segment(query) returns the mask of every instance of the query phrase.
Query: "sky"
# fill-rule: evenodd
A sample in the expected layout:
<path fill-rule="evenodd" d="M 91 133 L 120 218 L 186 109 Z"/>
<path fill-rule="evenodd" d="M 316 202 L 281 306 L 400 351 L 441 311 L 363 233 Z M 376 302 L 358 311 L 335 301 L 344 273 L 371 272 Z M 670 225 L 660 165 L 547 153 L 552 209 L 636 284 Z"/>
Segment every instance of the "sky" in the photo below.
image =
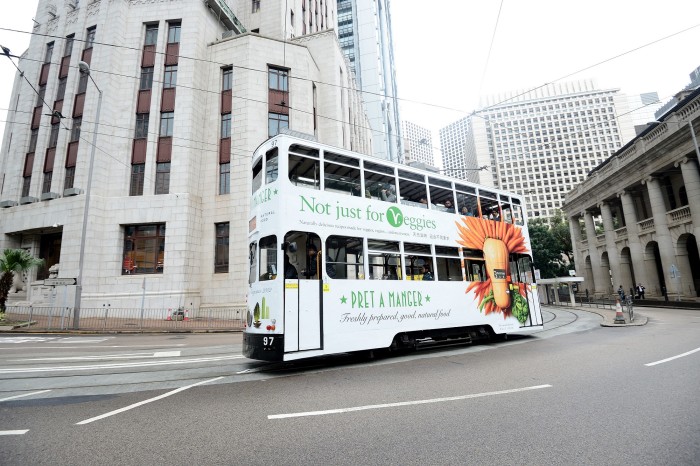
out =
<path fill-rule="evenodd" d="M 547 83 L 594 79 L 602 89 L 617 88 L 628 95 L 655 91 L 664 102 L 690 82 L 689 73 L 700 65 L 700 0 L 665 0 L 661 2 L 641 2 L 634 0 L 589 0 L 577 2 L 557 0 L 444 0 L 437 2 L 410 0 L 394 0 L 391 5 L 394 51 L 401 118 L 433 130 L 433 146 L 440 146 L 436 131 L 478 109 L 480 96 L 531 89 Z M 30 35 L 6 30 L 31 31 L 38 0 L 24 0 L 4 9 L 0 18 L 0 43 L 19 56 L 28 45 Z M 15 69 L 7 58 L 0 55 L 0 137 L 3 133 Z"/>

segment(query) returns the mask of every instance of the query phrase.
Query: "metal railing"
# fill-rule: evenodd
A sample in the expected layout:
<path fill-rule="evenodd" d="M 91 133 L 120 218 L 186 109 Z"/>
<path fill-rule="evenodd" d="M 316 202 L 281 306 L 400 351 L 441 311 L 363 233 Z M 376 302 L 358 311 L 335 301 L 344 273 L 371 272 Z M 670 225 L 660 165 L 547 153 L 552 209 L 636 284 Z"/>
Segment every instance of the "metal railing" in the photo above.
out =
<path fill-rule="evenodd" d="M 227 308 L 167 309 L 113 308 L 108 306 L 100 308 L 81 308 L 79 330 L 98 331 L 177 331 L 200 330 L 242 330 L 244 326 L 246 310 L 244 306 Z M 5 319 L 22 329 L 52 331 L 73 329 L 73 307 L 6 306 Z"/>

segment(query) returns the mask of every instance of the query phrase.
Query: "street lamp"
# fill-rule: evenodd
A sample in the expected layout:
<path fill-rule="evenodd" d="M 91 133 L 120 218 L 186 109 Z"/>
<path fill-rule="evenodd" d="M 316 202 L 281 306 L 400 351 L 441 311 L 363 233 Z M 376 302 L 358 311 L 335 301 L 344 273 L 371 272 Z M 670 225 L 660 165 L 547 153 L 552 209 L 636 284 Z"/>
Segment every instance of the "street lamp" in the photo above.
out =
<path fill-rule="evenodd" d="M 91 187 L 98 130 L 101 106 L 103 93 L 92 77 L 90 71 L 89 65 L 83 61 L 79 61 L 78 65 L 80 73 L 88 76 L 95 86 L 98 92 L 98 100 L 95 119 L 91 151 L 89 160 L 88 175 L 85 191 L 85 204 L 83 213 L 81 238 L 78 271 L 76 282 L 76 297 L 74 311 L 74 329 L 79 329 L 79 324 L 83 282 L 83 275 L 85 248 L 89 207 L 90 203 Z"/>

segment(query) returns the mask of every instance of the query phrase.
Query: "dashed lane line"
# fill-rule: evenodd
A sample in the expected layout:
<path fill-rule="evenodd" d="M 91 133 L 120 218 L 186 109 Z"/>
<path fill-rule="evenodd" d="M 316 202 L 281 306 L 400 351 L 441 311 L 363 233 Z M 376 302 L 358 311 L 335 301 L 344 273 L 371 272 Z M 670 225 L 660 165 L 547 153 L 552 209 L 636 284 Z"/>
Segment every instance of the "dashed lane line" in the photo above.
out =
<path fill-rule="evenodd" d="M 36 358 L 14 359 L 8 361 L 17 362 L 44 361 L 84 361 L 91 360 L 124 359 L 141 359 L 148 358 L 171 357 L 178 357 L 181 355 L 181 351 L 161 351 L 163 352 L 145 353 L 117 354 L 96 355 L 88 356 L 58 357 L 44 358 Z"/>
<path fill-rule="evenodd" d="M 125 407 L 88 419 L 76 423 L 76 425 L 84 425 L 127 411 L 152 402 L 157 401 L 194 387 L 223 379 L 225 377 L 219 377 L 207 380 L 176 389 L 153 398 L 141 401 Z"/>
<path fill-rule="evenodd" d="M 687 352 L 674 356 L 661 360 L 650 363 L 644 365 L 649 367 L 668 362 L 679 358 L 684 357 L 697 352 L 700 351 L 700 347 L 695 349 Z"/>
<path fill-rule="evenodd" d="M 167 365 L 176 365 L 227 360 L 244 359 L 243 355 L 233 355 L 231 356 L 208 357 L 202 358 L 178 359 L 167 360 L 132 362 L 104 364 L 65 366 L 39 367 L 7 368 L 0 369 L 0 374 L 14 374 L 23 373 L 46 372 L 75 371 L 82 371 L 104 369 L 113 369 L 143 367 Z"/>
<path fill-rule="evenodd" d="M 0 402 L 16 399 L 44 393 L 52 391 L 50 390 L 40 390 L 42 391 L 37 391 L 19 395 L 12 396 L 0 399 Z"/>
<path fill-rule="evenodd" d="M 542 385 L 512 389 L 450 397 L 429 399 L 401 402 L 371 405 L 360 406 L 345 408 L 306 412 L 270 415 L 268 415 L 268 420 L 278 419 L 314 416 L 343 413 L 367 410 L 391 408 L 424 404 L 463 400 L 482 397 L 500 395 L 547 388 L 551 388 L 553 385 L 546 384 Z"/>
<path fill-rule="evenodd" d="M 25 430 L 4 430 L 0 431 L 0 436 L 18 435 L 22 435 L 26 434 L 29 430 L 27 429 Z"/>

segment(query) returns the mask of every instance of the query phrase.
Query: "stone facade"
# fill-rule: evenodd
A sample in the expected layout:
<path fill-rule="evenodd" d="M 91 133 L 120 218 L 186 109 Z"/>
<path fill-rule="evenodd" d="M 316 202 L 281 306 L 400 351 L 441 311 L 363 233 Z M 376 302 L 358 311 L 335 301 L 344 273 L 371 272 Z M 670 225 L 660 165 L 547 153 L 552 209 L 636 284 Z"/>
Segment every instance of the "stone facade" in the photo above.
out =
<path fill-rule="evenodd" d="M 662 296 L 665 292 L 670 299 L 693 298 L 700 296 L 700 258 L 698 254 L 698 239 L 700 235 L 700 183 L 698 137 L 700 130 L 700 90 L 696 90 L 681 100 L 656 123 L 650 126 L 590 173 L 587 179 L 568 194 L 563 209 L 569 219 L 577 273 L 586 279 L 582 287 L 597 295 L 609 295 L 621 285 L 626 293 L 639 282 L 645 287 L 647 296 Z"/>
<path fill-rule="evenodd" d="M 373 152 L 368 120 L 335 33 L 335 1 L 322 1 L 318 13 L 325 15 L 324 28 L 314 27 L 311 33 L 300 35 L 301 26 L 284 25 L 293 8 L 299 19 L 303 1 L 275 1 L 262 1 L 258 12 L 250 12 L 251 2 L 240 2 L 233 14 L 254 25 L 258 33 L 231 31 L 232 18 L 217 12 L 224 0 L 184 0 L 158 1 L 96 0 L 79 6 L 75 12 L 47 0 L 40 0 L 36 17 L 39 23 L 27 51 L 17 65 L 37 89 L 49 41 L 55 42 L 44 96 L 49 105 L 54 104 L 66 35 L 75 34 L 61 113 L 52 179 L 46 182 L 46 158 L 51 128 L 50 110 L 42 107 L 32 165 L 26 162 L 32 137 L 30 125 L 38 97 L 26 81 L 16 78 L 9 113 L 0 160 L 0 242 L 0 248 L 23 247 L 41 257 L 52 256 L 49 266 L 61 259 L 60 277 L 78 277 L 80 244 L 85 240 L 82 307 L 138 307 L 145 289 L 145 307 L 166 308 L 182 305 L 222 307 L 244 305 L 247 291 L 247 218 L 250 190 L 250 159 L 255 148 L 268 138 L 269 97 L 268 66 L 289 71 L 288 109 L 290 129 L 314 135 L 320 142 L 366 153 Z M 94 153 L 94 167 L 86 237 L 82 238 L 82 222 L 99 93 L 91 81 L 87 83 L 72 191 L 64 189 L 68 153 L 80 78 L 77 61 L 84 60 L 85 38 L 92 27 L 96 27 L 90 62 L 91 75 L 103 95 Z M 143 178 L 143 195 L 130 195 L 137 110 L 147 25 L 158 25 L 153 80 Z M 164 72 L 169 25 L 179 21 L 180 29 L 168 193 L 158 194 L 159 143 L 164 98 Z M 154 274 L 125 273 L 125 229 L 131 225 L 165 225 L 164 251 Z M 232 67 L 231 139 L 226 155 L 230 160 L 230 193 L 221 193 L 222 72 Z M 227 273 L 215 272 L 216 224 L 229 223 Z"/>

